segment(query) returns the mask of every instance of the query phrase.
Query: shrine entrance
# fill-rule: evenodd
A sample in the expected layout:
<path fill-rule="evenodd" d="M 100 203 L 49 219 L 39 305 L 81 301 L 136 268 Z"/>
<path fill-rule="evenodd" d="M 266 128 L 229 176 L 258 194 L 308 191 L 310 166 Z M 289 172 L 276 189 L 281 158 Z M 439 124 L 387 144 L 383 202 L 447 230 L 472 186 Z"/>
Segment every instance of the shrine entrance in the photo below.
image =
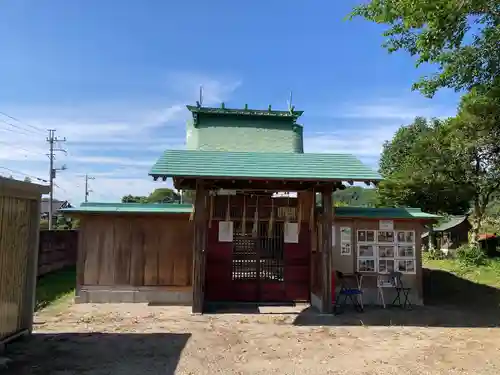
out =
<path fill-rule="evenodd" d="M 285 235 L 292 226 L 297 233 L 300 224 L 286 221 L 285 216 L 289 207 L 296 207 L 296 200 L 278 200 L 272 201 L 270 196 L 253 200 L 248 197 L 234 196 L 230 198 L 224 197 L 213 197 L 215 219 L 209 223 L 206 252 L 205 291 L 204 298 L 205 302 L 289 303 L 299 301 L 308 301 L 310 297 L 310 230 L 307 223 L 303 223 L 299 234 L 292 240 Z M 221 238 L 221 229 L 230 222 L 230 238 Z M 265 218 L 255 220 L 261 213 Z M 243 200 L 247 204 L 243 211 Z M 230 216 L 234 220 L 226 220 Z"/>

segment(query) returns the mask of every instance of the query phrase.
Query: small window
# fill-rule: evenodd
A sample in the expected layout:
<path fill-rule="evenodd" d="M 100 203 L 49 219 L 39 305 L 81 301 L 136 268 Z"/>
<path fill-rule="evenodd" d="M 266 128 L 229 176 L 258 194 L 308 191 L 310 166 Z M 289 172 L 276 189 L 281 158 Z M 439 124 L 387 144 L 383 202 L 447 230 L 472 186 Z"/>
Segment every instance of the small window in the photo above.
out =
<path fill-rule="evenodd" d="M 394 243 L 394 232 L 392 231 L 378 231 L 378 237 L 377 241 L 380 243 Z"/>
<path fill-rule="evenodd" d="M 398 245 L 398 252 L 397 257 L 400 258 L 414 258 L 415 256 L 415 247 L 412 245 Z"/>
<path fill-rule="evenodd" d="M 361 272 L 374 272 L 376 271 L 375 264 L 375 259 L 358 259 L 358 271 Z"/>
<path fill-rule="evenodd" d="M 397 261 L 397 267 L 399 272 L 406 273 L 415 273 L 415 261 L 413 260 L 404 260 L 400 259 L 398 260 Z"/>
<path fill-rule="evenodd" d="M 379 264 L 378 262 L 379 268 L 378 272 L 381 273 L 389 273 L 394 271 L 394 260 L 392 259 L 379 259 Z"/>
<path fill-rule="evenodd" d="M 371 244 L 368 244 L 364 245 L 358 245 L 358 257 L 362 258 L 365 257 L 375 257 L 375 245 Z"/>
<path fill-rule="evenodd" d="M 377 231 L 371 230 L 358 230 L 357 233 L 357 239 L 358 243 L 371 243 L 375 242 L 375 232 Z"/>
<path fill-rule="evenodd" d="M 415 232 L 413 231 L 398 231 L 397 234 L 397 242 L 399 243 L 414 244 L 415 242 Z"/>

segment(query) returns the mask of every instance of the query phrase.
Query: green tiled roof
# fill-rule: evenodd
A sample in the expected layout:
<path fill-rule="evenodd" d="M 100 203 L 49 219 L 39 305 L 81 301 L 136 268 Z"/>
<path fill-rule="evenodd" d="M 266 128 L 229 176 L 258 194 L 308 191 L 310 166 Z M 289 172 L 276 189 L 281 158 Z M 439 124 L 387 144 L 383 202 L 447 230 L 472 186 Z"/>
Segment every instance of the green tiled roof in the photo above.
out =
<path fill-rule="evenodd" d="M 60 210 L 64 213 L 173 213 L 191 213 L 192 209 L 192 204 L 161 204 L 153 203 L 149 204 L 133 203 L 107 203 L 90 202 L 86 203 L 83 203 L 78 207 Z"/>
<path fill-rule="evenodd" d="M 187 105 L 188 110 L 193 113 L 204 114 L 236 115 L 253 116 L 285 117 L 297 119 L 299 117 L 303 114 L 303 111 L 287 110 L 264 110 L 248 109 L 247 107 L 244 109 L 232 109 L 220 107 L 221 108 L 203 107 Z"/>
<path fill-rule="evenodd" d="M 347 154 L 284 153 L 271 152 L 235 152 L 213 151 L 179 150 L 166 150 L 152 168 L 149 174 L 154 177 L 223 177 L 263 179 L 328 180 L 381 181 L 381 176 L 369 167 L 364 165 L 354 156 Z"/>
<path fill-rule="evenodd" d="M 334 212 L 336 217 L 355 218 L 387 219 L 439 219 L 440 216 L 424 212 L 417 208 L 376 208 L 354 207 L 335 207 Z"/>

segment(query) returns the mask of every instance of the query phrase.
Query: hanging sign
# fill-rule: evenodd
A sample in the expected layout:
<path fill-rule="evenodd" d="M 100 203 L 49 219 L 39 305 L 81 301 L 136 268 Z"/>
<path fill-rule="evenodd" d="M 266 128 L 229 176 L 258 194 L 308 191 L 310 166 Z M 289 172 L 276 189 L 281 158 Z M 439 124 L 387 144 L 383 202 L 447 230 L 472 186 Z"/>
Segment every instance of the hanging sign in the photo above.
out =
<path fill-rule="evenodd" d="M 391 220 L 380 220 L 379 223 L 379 230 L 386 231 L 392 231 L 394 228 L 394 222 Z"/>
<path fill-rule="evenodd" d="M 231 221 L 219 221 L 219 229 L 218 238 L 219 242 L 233 242 L 233 222 Z"/>
<path fill-rule="evenodd" d="M 298 223 L 286 222 L 284 228 L 284 242 L 287 243 L 298 243 L 299 241 Z"/>

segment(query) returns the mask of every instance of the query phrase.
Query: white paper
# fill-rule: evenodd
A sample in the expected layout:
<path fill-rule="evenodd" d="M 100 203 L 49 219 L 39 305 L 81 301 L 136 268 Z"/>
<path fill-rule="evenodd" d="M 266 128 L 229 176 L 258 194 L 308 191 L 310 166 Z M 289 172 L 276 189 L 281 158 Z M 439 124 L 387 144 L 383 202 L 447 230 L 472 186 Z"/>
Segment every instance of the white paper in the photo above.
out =
<path fill-rule="evenodd" d="M 350 256 L 352 252 L 351 247 L 351 243 L 344 242 L 346 243 L 341 243 L 341 255 L 348 256 Z"/>
<path fill-rule="evenodd" d="M 340 227 L 340 232 L 341 242 L 351 242 L 351 228 L 349 227 Z"/>
<path fill-rule="evenodd" d="M 233 242 L 233 222 L 231 221 L 219 221 L 219 233 L 218 238 L 219 242 Z"/>
<path fill-rule="evenodd" d="M 284 242 L 287 243 L 297 243 L 299 242 L 298 229 L 298 223 L 292 223 L 288 222 L 290 223 L 285 223 L 284 234 Z"/>
<path fill-rule="evenodd" d="M 379 230 L 384 231 L 392 231 L 394 228 L 394 222 L 391 220 L 380 220 L 379 223 Z"/>

